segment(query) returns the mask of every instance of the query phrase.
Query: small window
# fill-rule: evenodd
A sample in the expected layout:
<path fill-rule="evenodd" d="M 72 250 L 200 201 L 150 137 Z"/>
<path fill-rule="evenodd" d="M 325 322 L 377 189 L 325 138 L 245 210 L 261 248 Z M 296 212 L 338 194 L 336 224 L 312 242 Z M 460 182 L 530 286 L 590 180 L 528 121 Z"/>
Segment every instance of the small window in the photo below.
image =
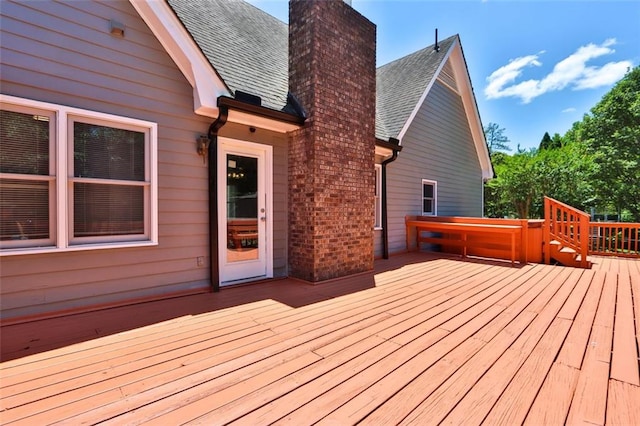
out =
<path fill-rule="evenodd" d="M 381 187 L 382 181 L 382 166 L 379 164 L 375 164 L 375 218 L 374 229 L 382 229 L 382 191 Z"/>
<path fill-rule="evenodd" d="M 423 179 L 422 182 L 422 215 L 437 215 L 437 182 Z"/>

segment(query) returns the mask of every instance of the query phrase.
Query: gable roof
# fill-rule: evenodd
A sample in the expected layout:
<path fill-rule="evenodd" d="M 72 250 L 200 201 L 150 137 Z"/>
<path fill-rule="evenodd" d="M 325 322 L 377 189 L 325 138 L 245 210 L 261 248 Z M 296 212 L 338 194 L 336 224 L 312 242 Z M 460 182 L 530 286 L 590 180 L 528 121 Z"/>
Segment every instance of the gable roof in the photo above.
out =
<path fill-rule="evenodd" d="M 391 137 L 401 140 L 427 96 L 436 79 L 441 79 L 460 95 L 482 172 L 483 179 L 492 179 L 493 170 L 480 117 L 459 36 L 455 34 L 439 43 L 437 52 L 432 45 L 378 68 L 377 73 L 376 118 L 376 137 L 385 140 Z"/>
<path fill-rule="evenodd" d="M 376 136 L 381 139 L 387 139 L 391 137 L 398 138 L 403 128 L 411 116 L 422 96 L 435 78 L 446 59 L 448 51 L 458 36 L 452 36 L 439 43 L 440 50 L 436 51 L 432 45 L 382 66 L 377 69 L 377 84 L 376 109 L 380 123 L 376 122 Z"/>
<path fill-rule="evenodd" d="M 188 50 L 186 65 L 179 66 L 194 88 L 194 104 L 204 103 L 207 108 L 201 108 L 208 116 L 215 109 L 210 98 L 240 91 L 260 96 L 263 106 L 280 111 L 286 111 L 288 106 L 288 25 L 252 5 L 240 0 L 216 0 L 198 1 L 168 0 L 159 2 L 155 0 L 130 0 L 175 60 L 182 59 L 181 53 L 175 51 L 175 44 Z M 444 65 L 451 58 L 465 109 L 484 178 L 491 178 L 493 173 L 481 123 L 459 37 L 455 35 L 442 41 L 438 53 L 430 46 L 378 68 L 377 73 L 376 108 L 376 138 L 384 142 L 392 138 L 401 139 Z M 209 75 L 212 71 L 216 74 L 214 91 L 206 93 L 212 79 Z M 210 67 L 202 67 L 203 60 Z M 192 51 L 199 49 L 199 56 Z"/>

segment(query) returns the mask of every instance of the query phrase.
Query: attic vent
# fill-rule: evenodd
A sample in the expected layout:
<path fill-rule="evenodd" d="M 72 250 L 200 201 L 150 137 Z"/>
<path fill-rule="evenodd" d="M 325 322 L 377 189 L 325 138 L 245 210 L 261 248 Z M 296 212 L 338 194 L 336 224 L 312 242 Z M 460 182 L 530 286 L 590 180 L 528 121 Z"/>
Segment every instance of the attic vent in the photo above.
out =
<path fill-rule="evenodd" d="M 237 100 L 241 102 L 257 106 L 261 106 L 261 97 L 248 93 L 237 90 L 234 97 Z"/>

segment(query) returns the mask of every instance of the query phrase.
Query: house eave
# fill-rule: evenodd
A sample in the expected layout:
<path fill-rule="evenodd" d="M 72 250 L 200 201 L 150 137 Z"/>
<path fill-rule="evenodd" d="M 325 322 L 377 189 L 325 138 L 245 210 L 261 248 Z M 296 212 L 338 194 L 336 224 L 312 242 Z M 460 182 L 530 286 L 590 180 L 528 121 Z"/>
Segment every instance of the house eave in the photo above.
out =
<path fill-rule="evenodd" d="M 457 82 L 460 88 L 460 94 L 467 117 L 469 121 L 469 126 L 477 153 L 479 162 L 482 172 L 483 182 L 493 178 L 494 174 L 490 156 L 484 133 L 484 132 L 467 66 L 462 47 L 458 39 L 454 45 L 450 54 Z"/>
<path fill-rule="evenodd" d="M 193 89 L 194 113 L 201 115 L 214 118 L 218 116 L 219 112 L 217 100 L 220 96 L 229 95 L 230 91 L 224 82 L 216 72 L 184 27 L 168 4 L 164 1 L 150 0 L 130 0 L 131 4 L 148 26 L 185 77 Z"/>
<path fill-rule="evenodd" d="M 388 141 L 378 138 L 376 138 L 375 154 L 385 157 L 390 156 L 395 152 L 399 152 L 403 149 L 398 140 L 392 138 Z"/>
<path fill-rule="evenodd" d="M 281 133 L 286 133 L 300 128 L 305 122 L 304 118 L 293 114 L 243 102 L 227 96 L 223 96 L 218 99 L 217 104 L 220 107 L 226 107 L 229 112 L 227 121 L 240 124 L 269 130 Z"/>

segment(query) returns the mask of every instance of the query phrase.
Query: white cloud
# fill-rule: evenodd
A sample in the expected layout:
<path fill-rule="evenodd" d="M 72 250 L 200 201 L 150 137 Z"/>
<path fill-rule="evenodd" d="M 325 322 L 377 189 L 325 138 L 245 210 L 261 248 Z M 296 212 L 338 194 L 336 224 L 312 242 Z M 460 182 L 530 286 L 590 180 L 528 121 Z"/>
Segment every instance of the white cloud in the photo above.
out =
<path fill-rule="evenodd" d="M 568 107 L 570 108 L 567 108 L 561 111 L 563 113 L 568 113 L 575 112 L 576 110 L 576 108 L 572 107 Z"/>
<path fill-rule="evenodd" d="M 490 99 L 508 96 L 517 96 L 517 93 L 520 89 L 516 87 L 522 84 L 505 88 L 504 86 L 513 83 L 522 73 L 522 69 L 528 66 L 539 66 L 543 65 L 537 60 L 539 55 L 530 55 L 512 60 L 506 65 L 496 70 L 487 78 L 488 84 L 485 90 L 485 95 Z M 545 53 L 540 51 L 540 54 Z"/>
<path fill-rule="evenodd" d="M 485 94 L 488 99 L 496 99 L 506 97 L 516 97 L 521 99 L 524 104 L 529 103 L 535 98 L 549 92 L 562 90 L 569 87 L 575 90 L 590 89 L 610 85 L 622 78 L 633 65 L 630 61 L 610 62 L 600 67 L 592 66 L 587 66 L 587 61 L 616 52 L 610 47 L 616 44 L 616 39 L 608 39 L 600 45 L 590 44 L 581 47 L 575 52 L 555 65 L 551 73 L 540 80 L 527 80 L 515 84 L 516 79 L 522 75 L 523 69 L 529 66 L 541 66 L 542 64 L 538 59 L 544 52 L 517 58 L 492 73 L 487 79 L 488 83 L 485 89 Z"/>
<path fill-rule="evenodd" d="M 584 76 L 580 81 L 576 82 L 575 90 L 598 88 L 596 87 L 611 85 L 620 80 L 633 65 L 630 61 L 622 61 L 609 63 L 599 68 L 589 67 L 585 69 Z"/>

